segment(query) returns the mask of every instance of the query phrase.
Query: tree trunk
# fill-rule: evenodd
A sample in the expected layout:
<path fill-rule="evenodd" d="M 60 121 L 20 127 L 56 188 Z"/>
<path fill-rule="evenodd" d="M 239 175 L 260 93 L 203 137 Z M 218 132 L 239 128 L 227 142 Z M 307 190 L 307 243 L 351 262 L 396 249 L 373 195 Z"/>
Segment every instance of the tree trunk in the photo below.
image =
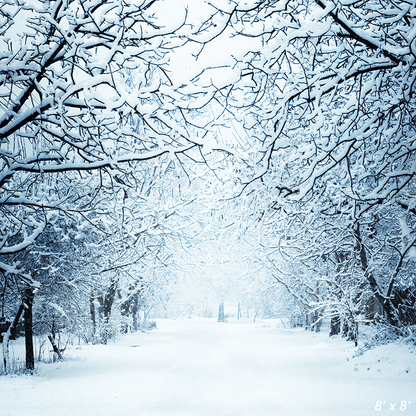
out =
<path fill-rule="evenodd" d="M 129 296 L 124 302 L 119 305 L 120 312 L 122 317 L 125 318 L 122 322 L 121 326 L 120 327 L 120 332 L 124 334 L 128 334 L 129 328 L 128 319 L 130 315 L 131 303 L 132 300 Z"/>
<path fill-rule="evenodd" d="M 102 343 L 106 345 L 108 340 L 111 336 L 109 329 L 109 324 L 112 307 L 115 297 L 118 284 L 118 277 L 113 277 L 105 295 L 103 301 L 103 305 L 104 325 L 104 329 L 102 335 Z"/>
<path fill-rule="evenodd" d="M 393 326 L 397 326 L 397 323 L 393 317 L 394 313 L 393 314 L 391 302 L 382 295 L 379 287 L 373 275 L 368 269 L 368 262 L 367 257 L 364 246 L 362 242 L 360 230 L 360 225 L 361 224 L 357 223 L 354 231 L 357 242 L 361 265 L 365 276 L 371 288 L 372 292 L 375 297 L 379 302 L 382 307 L 385 314 L 387 320 L 389 324 Z"/>
<path fill-rule="evenodd" d="M 316 309 L 312 314 L 312 318 L 311 331 L 315 331 L 316 333 L 320 332 L 320 331 L 322 324 L 322 320 L 321 311 L 318 309 Z"/>
<path fill-rule="evenodd" d="M 22 313 L 24 309 L 24 301 L 22 301 L 14 320 L 12 324 L 5 322 L 4 326 L 6 330 L 4 337 L 0 340 L 3 344 L 3 359 L 4 369 L 7 374 L 10 367 L 9 348 L 9 341 L 16 338 L 16 330 L 18 322 Z"/>
<path fill-rule="evenodd" d="M 323 312 L 321 308 L 315 308 L 313 319 L 313 327 L 316 333 L 320 332 L 320 331 L 322 324 L 322 320 Z M 318 299 L 319 299 L 320 291 L 319 283 L 317 280 L 316 285 L 316 294 Z"/>
<path fill-rule="evenodd" d="M 358 324 L 353 315 L 350 315 L 346 317 L 347 318 L 343 321 L 342 330 L 342 336 L 346 337 L 347 341 L 353 341 L 356 347 L 358 344 Z"/>
<path fill-rule="evenodd" d="M 34 369 L 34 359 L 33 336 L 32 308 L 34 296 L 32 288 L 27 288 L 25 292 L 24 305 L 24 318 L 25 338 L 26 360 L 26 368 L 31 371 L 35 370 Z"/>
<path fill-rule="evenodd" d="M 309 330 L 310 328 L 311 323 L 310 320 L 311 322 L 310 312 L 308 311 L 306 311 L 305 316 L 305 330 Z"/>
<path fill-rule="evenodd" d="M 93 337 L 95 337 L 96 333 L 96 322 L 95 303 L 95 298 L 93 293 L 91 293 L 90 296 L 90 312 L 93 329 Z"/>
<path fill-rule="evenodd" d="M 10 368 L 9 349 L 9 340 L 11 329 L 11 325 L 4 334 L 3 341 L 2 339 L 3 345 L 3 358 L 4 370 L 7 375 L 8 373 Z"/>
<path fill-rule="evenodd" d="M 139 306 L 139 298 L 138 294 L 135 294 L 133 299 L 132 314 L 132 319 L 133 331 L 138 331 L 139 327 L 138 319 L 137 317 Z"/>
<path fill-rule="evenodd" d="M 224 302 L 223 302 L 219 305 L 218 322 L 223 322 L 225 321 L 224 312 Z"/>
<path fill-rule="evenodd" d="M 48 335 L 48 338 L 50 342 L 52 345 L 54 353 L 54 362 L 56 356 L 61 360 L 63 358 L 61 352 L 57 346 L 54 339 L 51 335 Z"/>
<path fill-rule="evenodd" d="M 337 305 L 341 304 L 343 300 L 341 290 L 340 292 L 340 287 L 342 287 L 343 281 L 342 283 L 341 273 L 346 271 L 346 263 L 348 256 L 347 252 L 337 251 L 334 254 L 336 262 L 336 271 L 337 275 L 335 284 L 331 283 L 329 285 L 331 293 L 332 292 L 331 296 L 333 297 Z M 332 311 L 333 315 L 330 322 L 330 330 L 329 337 L 341 334 L 341 317 L 339 311 L 339 307 L 337 308 L 334 307 Z"/>
<path fill-rule="evenodd" d="M 242 318 L 241 307 L 241 305 L 239 301 L 238 303 L 238 308 L 237 319 L 238 319 Z"/>
<path fill-rule="evenodd" d="M 10 321 L 9 323 L 4 317 L 2 318 L 0 318 L 0 342 L 3 342 L 3 336 L 2 334 L 7 332 L 9 329 L 11 325 Z"/>
<path fill-rule="evenodd" d="M 10 339 L 16 339 L 17 335 L 17 326 L 20 318 L 23 312 L 24 308 L 24 303 L 22 302 L 17 313 L 15 318 L 11 326 L 11 330 Z"/>
<path fill-rule="evenodd" d="M 330 337 L 332 336 L 339 335 L 340 333 L 341 328 L 340 321 L 340 317 L 337 313 L 337 315 L 331 317 L 330 327 L 330 331 L 329 335 Z"/>
<path fill-rule="evenodd" d="M 116 292 L 117 284 L 117 280 L 112 280 L 111 284 L 110 285 L 104 298 L 103 307 L 103 313 L 105 322 L 108 324 L 111 313 L 112 306 L 114 302 Z"/>

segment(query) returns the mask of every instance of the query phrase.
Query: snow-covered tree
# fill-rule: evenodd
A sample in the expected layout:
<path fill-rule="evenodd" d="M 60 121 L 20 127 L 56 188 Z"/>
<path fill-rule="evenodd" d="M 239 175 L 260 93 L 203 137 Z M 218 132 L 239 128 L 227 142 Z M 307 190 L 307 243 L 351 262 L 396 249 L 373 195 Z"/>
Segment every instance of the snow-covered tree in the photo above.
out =
<path fill-rule="evenodd" d="M 45 227 L 48 221 L 48 209 L 54 208 L 65 209 L 66 193 L 72 186 L 61 188 L 65 172 L 77 172 L 77 180 L 83 177 L 85 194 L 92 202 L 103 184 L 103 176 L 119 186 L 117 172 L 130 173 L 134 171 L 134 162 L 154 159 L 169 154 L 172 159 L 202 145 L 197 133 L 192 136 L 186 129 L 186 121 L 179 105 L 174 105 L 175 100 L 180 102 L 169 77 L 167 53 L 185 42 L 180 38 L 186 19 L 186 9 L 177 19 L 159 19 L 155 14 L 160 2 L 150 1 L 128 4 L 120 0 L 87 2 L 57 0 L 28 3 L 7 1 L 2 5 L 0 43 L 0 205 L 3 212 L 1 254 L 9 254 L 29 246 Z M 38 195 L 32 189 L 32 184 L 46 177 L 60 186 L 44 185 L 46 194 Z M 11 266 L 2 263 L 2 269 L 9 273 L 18 271 Z M 96 183 L 91 185 L 90 174 L 95 175 Z M 21 237 L 11 242 L 17 231 Z"/>
<path fill-rule="evenodd" d="M 84 215 L 94 209 L 113 191 L 115 201 L 120 190 L 127 197 L 130 180 L 136 183 L 137 164 L 163 157 L 167 165 L 181 154 L 196 158 L 192 151 L 201 147 L 199 132 L 192 135 L 186 129 L 187 122 L 180 106 L 172 103 L 181 101 L 181 96 L 176 93 L 168 71 L 168 53 L 186 41 L 182 37 L 186 19 L 186 9 L 175 19 L 160 13 L 160 2 L 146 1 L 131 5 L 119 0 L 109 1 L 40 1 L 31 2 L 7 1 L 2 5 L 0 16 L 0 166 L 0 212 L 1 218 L 0 267 L 6 280 L 16 275 L 32 293 L 40 287 L 32 273 L 17 263 L 2 261 L 27 250 L 46 228 L 57 211 Z M 147 224 L 151 229 L 156 224 Z"/>
<path fill-rule="evenodd" d="M 356 246 L 352 261 L 359 262 L 367 284 L 382 307 L 388 323 L 401 326 L 395 315 L 408 315 L 404 322 L 415 322 L 409 315 L 414 315 L 414 282 L 409 281 L 405 288 L 401 287 L 400 273 L 408 274 L 406 265 L 411 264 L 415 241 L 415 231 L 413 225 L 415 184 L 414 84 L 415 70 L 415 18 L 414 5 L 406 2 L 364 1 L 353 2 L 318 0 L 297 1 L 234 2 L 212 5 L 214 18 L 205 23 L 222 27 L 224 35 L 247 40 L 248 50 L 242 42 L 227 67 L 236 69 L 231 83 L 222 83 L 222 89 L 216 91 L 216 97 L 241 124 L 256 146 L 244 154 L 252 174 L 242 174 L 242 180 L 248 184 L 261 177 L 274 193 L 267 196 L 273 207 L 285 204 L 278 199 L 307 202 L 320 205 L 322 215 L 342 217 Z M 402 244 L 391 254 L 389 267 L 381 269 L 377 262 L 371 263 L 373 256 L 367 239 L 380 218 L 392 209 L 398 218 L 407 218 Z M 390 225 L 384 222 L 385 235 L 397 231 L 397 221 Z M 406 301 L 399 293 L 404 290 Z M 388 278 L 384 281 L 386 270 Z"/>

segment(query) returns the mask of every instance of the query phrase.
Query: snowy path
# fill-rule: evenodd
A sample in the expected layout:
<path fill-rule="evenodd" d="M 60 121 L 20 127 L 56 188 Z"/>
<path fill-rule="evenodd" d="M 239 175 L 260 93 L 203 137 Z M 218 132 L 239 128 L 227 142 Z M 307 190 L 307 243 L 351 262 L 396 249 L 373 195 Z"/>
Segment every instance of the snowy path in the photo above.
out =
<path fill-rule="evenodd" d="M 158 322 L 159 329 L 147 334 L 131 334 L 108 346 L 87 346 L 75 351 L 81 359 L 56 364 L 42 365 L 35 377 L 0 377 L 0 416 L 128 416 L 132 415 L 149 416 L 288 416 L 315 415 L 324 416 L 400 414 L 416 416 L 416 374 L 389 374 L 385 366 L 382 371 L 369 371 L 361 365 L 356 367 L 345 360 L 352 355 L 352 346 L 341 339 L 329 340 L 327 334 L 314 334 L 301 330 L 291 331 L 279 330 L 267 321 L 257 324 L 246 322 L 219 324 L 212 320 L 195 320 L 167 321 Z M 386 402 L 380 411 L 374 411 L 377 400 Z M 401 401 L 411 401 L 404 412 L 399 409 Z M 396 403 L 395 412 L 389 411 L 390 403 Z"/>

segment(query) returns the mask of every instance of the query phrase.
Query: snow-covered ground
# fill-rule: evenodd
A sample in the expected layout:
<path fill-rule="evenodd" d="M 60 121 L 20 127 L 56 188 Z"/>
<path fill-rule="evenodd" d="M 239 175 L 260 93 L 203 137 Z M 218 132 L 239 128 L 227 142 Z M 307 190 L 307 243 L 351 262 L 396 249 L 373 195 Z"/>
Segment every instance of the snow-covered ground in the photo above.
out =
<path fill-rule="evenodd" d="M 7 416 L 135 416 L 299 416 L 388 415 L 398 414 L 416 416 L 416 348 L 401 343 L 378 347 L 354 359 L 357 349 L 340 337 L 329 339 L 327 333 L 315 334 L 301 329 L 289 330 L 279 328 L 276 321 L 265 320 L 254 323 L 244 320 L 220 324 L 208 319 L 186 319 L 180 320 L 158 320 L 158 329 L 149 332 L 125 335 L 107 346 L 97 345 L 72 346 L 65 354 L 65 361 L 58 363 L 40 364 L 34 376 L 0 376 L 0 416 Z M 14 348 L 18 356 L 19 345 L 18 341 Z"/>

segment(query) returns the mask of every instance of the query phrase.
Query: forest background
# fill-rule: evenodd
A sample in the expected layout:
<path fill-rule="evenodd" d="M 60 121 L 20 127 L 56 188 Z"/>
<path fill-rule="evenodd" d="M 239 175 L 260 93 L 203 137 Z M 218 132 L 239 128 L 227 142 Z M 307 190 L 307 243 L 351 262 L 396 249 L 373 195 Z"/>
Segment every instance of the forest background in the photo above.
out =
<path fill-rule="evenodd" d="M 0 11 L 0 316 L 3 345 L 3 371 L 10 371 L 8 348 L 23 315 L 27 370 L 34 370 L 33 334 L 48 336 L 58 357 L 61 334 L 74 334 L 86 342 L 105 343 L 118 333 L 142 329 L 149 313 L 211 316 L 220 304 L 219 320 L 225 319 L 223 302 L 232 302 L 239 313 L 287 318 L 290 323 L 317 331 L 328 321 L 330 336 L 341 334 L 357 344 L 360 324 L 377 326 L 376 344 L 400 336 L 414 341 L 416 283 L 415 126 L 415 4 L 411 1 L 234 1 L 192 2 L 99 0 L 32 1 L 3 0 Z"/>

